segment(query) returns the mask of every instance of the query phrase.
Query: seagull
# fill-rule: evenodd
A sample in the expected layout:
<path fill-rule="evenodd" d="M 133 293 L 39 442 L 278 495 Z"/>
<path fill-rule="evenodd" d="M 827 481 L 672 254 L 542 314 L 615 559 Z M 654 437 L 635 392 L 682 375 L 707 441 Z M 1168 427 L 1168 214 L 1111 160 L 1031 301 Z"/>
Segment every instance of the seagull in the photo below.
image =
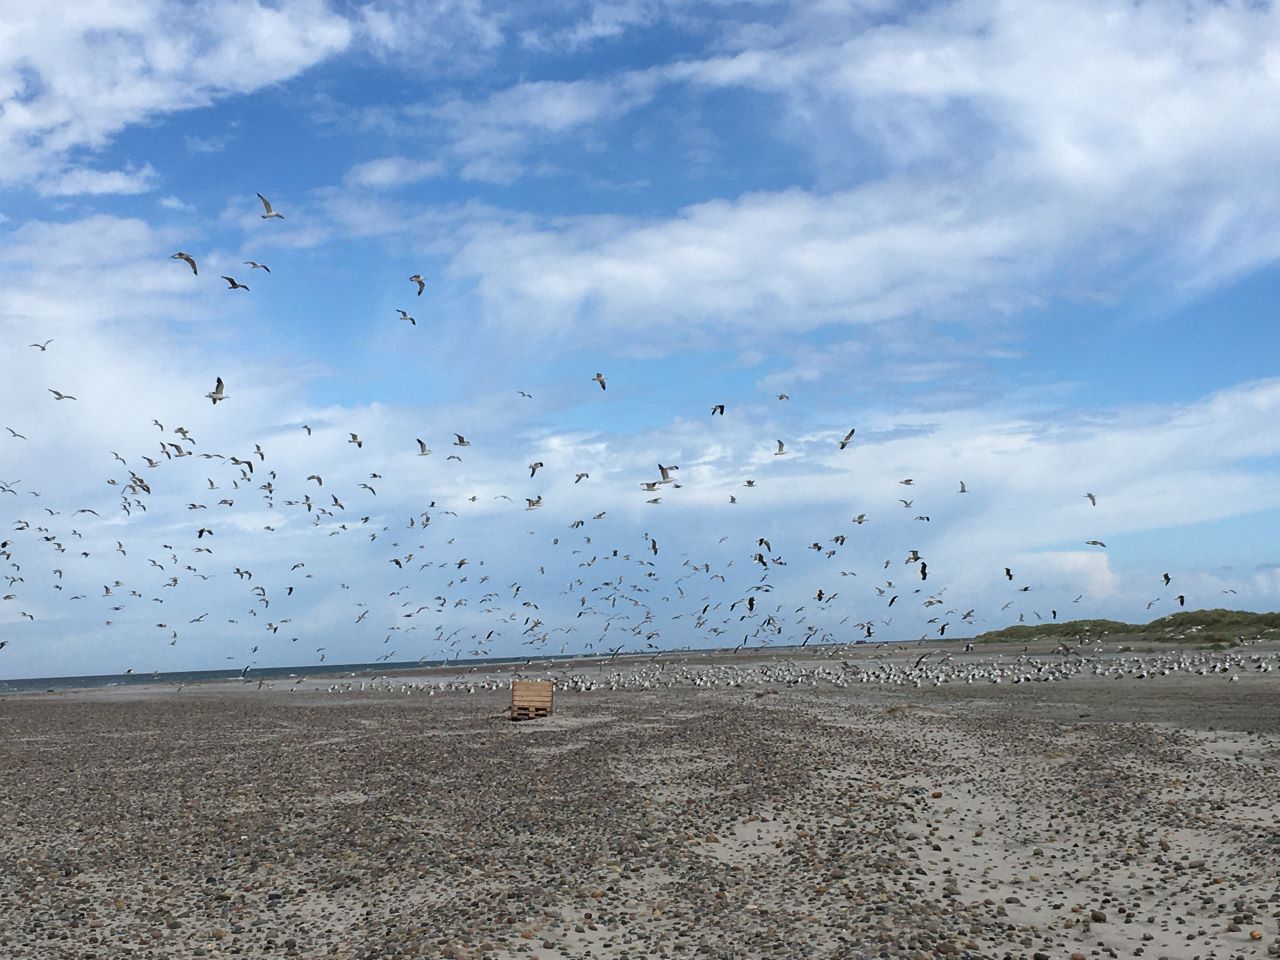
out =
<path fill-rule="evenodd" d="M 598 383 L 603 392 L 606 388 L 606 379 L 601 372 L 597 372 L 593 380 Z"/>
<path fill-rule="evenodd" d="M 274 210 L 269 200 L 259 192 L 257 196 L 261 202 L 265 211 L 261 216 L 262 219 L 283 219 L 283 215 Z"/>
<path fill-rule="evenodd" d="M 1097 540 L 1089 540 L 1085 541 L 1086 545 L 1091 545 L 1100 547 L 1104 548 L 1107 546 L 1104 542 Z"/>
<path fill-rule="evenodd" d="M 409 277 L 410 282 L 416 283 L 418 287 L 418 296 L 421 296 L 425 287 L 425 279 L 419 274 L 415 274 Z"/>
<path fill-rule="evenodd" d="M 198 275 L 197 265 L 195 259 L 189 254 L 183 251 L 179 251 L 171 255 L 170 259 L 181 260 L 188 264 L 192 270 L 194 275 Z"/>
<path fill-rule="evenodd" d="M 780 456 L 785 454 L 785 446 L 783 440 L 776 440 L 777 448 L 773 455 Z"/>
<path fill-rule="evenodd" d="M 964 494 L 968 492 L 966 485 L 964 481 L 960 481 L 959 489 L 957 492 L 961 494 Z"/>
<path fill-rule="evenodd" d="M 53 342 L 52 338 L 41 343 L 34 343 L 28 346 L 36 348 L 42 352 L 46 352 L 49 343 Z"/>
<path fill-rule="evenodd" d="M 1090 492 L 1083 495 L 1090 501 L 1091 505 L 1096 506 L 1096 496 Z"/>
<path fill-rule="evenodd" d="M 725 412 L 725 404 L 722 403 L 714 405 L 711 409 L 711 415 L 713 416 L 717 414 L 723 416 Z"/>
<path fill-rule="evenodd" d="M 267 265 L 252 260 L 248 261 L 244 261 L 243 264 L 248 265 L 253 269 L 261 269 L 269 273 L 271 272 L 269 267 Z"/>
<path fill-rule="evenodd" d="M 790 399 L 789 394 L 783 393 L 778 393 L 777 396 L 777 400 L 782 401 L 786 401 Z"/>
<path fill-rule="evenodd" d="M 1171 575 L 1167 572 L 1162 575 L 1163 582 L 1166 586 L 1170 584 L 1171 580 Z"/>
<path fill-rule="evenodd" d="M 589 473 L 584 472 L 580 472 L 575 474 L 575 484 L 579 483 L 583 479 L 589 478 Z"/>
<path fill-rule="evenodd" d="M 241 283 L 234 278 L 223 274 L 221 278 L 227 281 L 231 290 L 239 289 L 250 290 L 248 286 Z"/>
<path fill-rule="evenodd" d="M 52 393 L 57 400 L 62 400 L 69 399 L 73 400 L 77 399 L 76 397 L 62 393 L 59 391 L 48 387 L 48 392 Z"/>
<path fill-rule="evenodd" d="M 357 434 L 352 432 L 353 433 L 349 433 L 349 438 L 348 443 L 355 444 L 358 448 L 362 448 L 363 442 L 361 438 Z"/>
<path fill-rule="evenodd" d="M 463 435 L 455 433 L 456 439 L 454 445 L 460 447 L 471 446 L 470 442 Z"/>
<path fill-rule="evenodd" d="M 397 312 L 403 320 L 406 320 L 416 327 L 416 319 L 410 315 L 405 310 L 397 308 Z"/>
<path fill-rule="evenodd" d="M 421 438 L 417 438 L 417 443 L 419 447 L 419 456 L 425 456 L 430 455 L 432 451 L 429 450 L 425 442 Z"/>
<path fill-rule="evenodd" d="M 224 383 L 222 377 L 217 377 L 214 389 L 205 396 L 211 400 L 212 404 L 215 405 L 220 401 L 225 399 L 224 390 Z"/>
<path fill-rule="evenodd" d="M 543 498 L 540 494 L 536 499 L 530 499 L 526 498 L 527 510 L 532 510 L 541 506 Z"/>
<path fill-rule="evenodd" d="M 21 439 L 25 440 L 28 438 L 24 435 L 20 434 L 10 427 L 7 427 L 4 429 L 8 430 L 12 437 L 13 438 Z"/>
<path fill-rule="evenodd" d="M 844 450 L 851 442 L 856 432 L 856 428 L 851 428 L 841 440 L 839 443 L 839 449 Z"/>
<path fill-rule="evenodd" d="M 532 478 L 536 473 L 538 469 L 544 467 L 544 463 L 541 461 L 537 461 L 529 464 L 530 472 L 530 478 Z"/>

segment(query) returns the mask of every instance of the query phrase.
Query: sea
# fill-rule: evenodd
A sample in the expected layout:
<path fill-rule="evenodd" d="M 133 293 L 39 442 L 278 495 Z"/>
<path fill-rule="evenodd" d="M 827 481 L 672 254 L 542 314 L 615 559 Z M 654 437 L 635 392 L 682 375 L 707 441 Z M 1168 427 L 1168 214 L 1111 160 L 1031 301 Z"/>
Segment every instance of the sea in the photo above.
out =
<path fill-rule="evenodd" d="M 193 684 L 244 678 L 258 680 L 335 677 L 354 674 L 359 676 L 384 675 L 441 667 L 465 669 L 475 665 L 494 667 L 525 663 L 528 657 L 509 658 L 460 659 L 338 664 L 312 664 L 304 666 L 251 667 L 246 671 L 239 669 L 186 671 L 12 679 L 0 679 L 0 695 L 36 692 L 55 692 L 59 690 L 154 684 L 164 685 Z M 540 656 L 537 661 L 582 659 L 580 655 Z"/>

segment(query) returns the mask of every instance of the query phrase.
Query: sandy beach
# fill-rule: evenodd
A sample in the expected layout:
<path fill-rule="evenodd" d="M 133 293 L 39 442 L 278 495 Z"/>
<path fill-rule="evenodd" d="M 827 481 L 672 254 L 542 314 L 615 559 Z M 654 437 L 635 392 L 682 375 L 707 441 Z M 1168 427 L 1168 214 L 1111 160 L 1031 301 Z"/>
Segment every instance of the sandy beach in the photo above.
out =
<path fill-rule="evenodd" d="M 573 958 L 756 957 L 1230 958 L 1280 956 L 1280 672 L 1276 650 L 1244 649 L 1162 673 L 1173 654 L 1135 658 L 1122 675 L 1099 675 L 1098 664 L 1049 682 L 993 682 L 986 672 L 1015 664 L 1022 650 L 954 650 L 946 665 L 914 667 L 919 650 L 754 658 L 702 657 L 660 664 L 665 686 L 635 662 L 561 668 L 562 684 L 597 677 L 595 690 L 561 689 L 553 718 L 509 722 L 503 674 L 313 682 L 127 688 L 8 697 L 0 702 L 0 804 L 7 827 L 0 840 L 0 956 L 17 960 L 113 957 Z M 1043 679 L 1067 661 L 1033 649 L 1016 669 Z M 909 682 L 866 680 L 886 662 Z"/>

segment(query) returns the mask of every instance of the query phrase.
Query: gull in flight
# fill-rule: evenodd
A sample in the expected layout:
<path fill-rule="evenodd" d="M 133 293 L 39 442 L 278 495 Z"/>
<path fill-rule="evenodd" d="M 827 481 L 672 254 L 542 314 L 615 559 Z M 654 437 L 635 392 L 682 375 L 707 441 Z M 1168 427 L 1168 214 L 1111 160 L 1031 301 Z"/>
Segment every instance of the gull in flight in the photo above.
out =
<path fill-rule="evenodd" d="M 714 405 L 711 409 L 711 416 L 717 415 L 724 416 L 725 410 L 725 404 L 722 403 Z"/>
<path fill-rule="evenodd" d="M 38 343 L 31 344 L 28 346 L 36 348 L 42 352 L 46 352 L 49 343 L 53 342 L 53 339 L 45 340 L 42 344 Z"/>
<path fill-rule="evenodd" d="M 606 388 L 606 379 L 601 372 L 597 372 L 593 380 L 598 383 L 603 392 Z"/>
<path fill-rule="evenodd" d="M 460 447 L 471 446 L 470 442 L 463 435 L 455 433 L 456 439 L 454 445 Z"/>
<path fill-rule="evenodd" d="M 589 473 L 584 472 L 580 472 L 575 474 L 575 484 L 579 483 L 583 479 L 589 478 Z"/>
<path fill-rule="evenodd" d="M 260 193 L 257 193 L 257 196 L 261 202 L 265 211 L 261 216 L 262 219 L 283 219 L 283 215 L 273 209 L 272 205 L 268 199 Z"/>
<path fill-rule="evenodd" d="M 964 481 L 960 481 L 959 489 L 957 492 L 961 494 L 964 494 L 968 492 L 966 485 Z"/>
<path fill-rule="evenodd" d="M 215 405 L 220 401 L 225 399 L 224 390 L 224 383 L 222 377 L 217 377 L 214 389 L 205 396 L 211 400 L 212 404 Z"/>
<path fill-rule="evenodd" d="M 269 273 L 271 272 L 269 267 L 267 265 L 251 260 L 249 261 L 244 261 L 243 264 L 248 265 L 253 269 L 261 269 Z"/>
<path fill-rule="evenodd" d="M 781 401 L 785 401 L 790 399 L 789 394 L 783 393 L 778 393 L 777 396 L 777 400 Z"/>
<path fill-rule="evenodd" d="M 425 279 L 419 274 L 415 274 L 409 277 L 410 282 L 416 283 L 418 287 L 418 296 L 421 296 L 425 288 Z"/>
<path fill-rule="evenodd" d="M 355 444 L 358 448 L 362 448 L 363 442 L 361 438 L 357 434 L 352 432 L 353 433 L 349 433 L 349 438 L 348 443 Z"/>
<path fill-rule="evenodd" d="M 1089 540 L 1085 542 L 1086 544 L 1101 547 L 1105 549 L 1106 545 L 1104 542 L 1097 540 Z"/>
<path fill-rule="evenodd" d="M 181 260 L 188 264 L 192 270 L 194 275 L 198 275 L 197 265 L 195 259 L 189 254 L 183 251 L 179 251 L 171 255 L 170 259 Z"/>
<path fill-rule="evenodd" d="M 430 455 L 432 451 L 428 449 L 427 445 L 421 438 L 417 438 L 417 443 L 419 447 L 419 456 L 425 456 Z"/>
<path fill-rule="evenodd" d="M 1090 501 L 1091 505 L 1096 506 L 1096 502 L 1097 502 L 1095 494 L 1090 492 L 1083 495 Z"/>
<path fill-rule="evenodd" d="M 416 319 L 410 315 L 405 310 L 397 308 L 397 312 L 403 320 L 405 320 L 416 326 Z"/>
<path fill-rule="evenodd" d="M 229 276 L 223 275 L 221 278 L 227 281 L 231 290 L 239 289 L 250 290 L 248 286 L 241 283 L 234 278 Z"/>
<path fill-rule="evenodd" d="M 532 478 L 536 473 L 538 469 L 544 467 L 544 463 L 541 461 L 537 461 L 529 464 L 530 472 L 530 478 Z"/>
<path fill-rule="evenodd" d="M 856 428 L 851 428 L 841 440 L 839 443 L 839 449 L 844 450 L 851 442 L 856 432 Z"/>
<path fill-rule="evenodd" d="M 65 394 L 57 390 L 48 387 L 48 392 L 52 393 L 57 400 L 62 400 L 69 399 L 74 400 L 78 398 Z"/>
<path fill-rule="evenodd" d="M 26 440 L 27 439 L 24 435 L 20 434 L 10 427 L 6 427 L 5 429 L 8 430 L 12 438 L 22 439 Z"/>
<path fill-rule="evenodd" d="M 780 456 L 785 454 L 785 448 L 783 440 L 776 440 L 777 448 L 773 455 Z"/>
<path fill-rule="evenodd" d="M 536 499 L 530 499 L 526 498 L 527 510 L 532 510 L 542 506 L 543 499 L 540 494 Z"/>

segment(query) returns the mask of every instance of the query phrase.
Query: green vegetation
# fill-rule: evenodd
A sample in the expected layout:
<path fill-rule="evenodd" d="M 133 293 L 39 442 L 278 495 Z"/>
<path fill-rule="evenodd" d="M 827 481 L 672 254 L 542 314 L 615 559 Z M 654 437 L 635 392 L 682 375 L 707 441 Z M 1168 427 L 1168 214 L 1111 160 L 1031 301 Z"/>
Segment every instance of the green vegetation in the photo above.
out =
<path fill-rule="evenodd" d="M 1280 613 L 1259 613 L 1221 609 L 1208 610 L 1183 611 L 1156 619 L 1146 624 L 1133 624 L 1119 621 L 1100 619 L 1017 625 L 981 634 L 974 638 L 977 643 L 1026 643 L 1035 640 L 1057 639 L 1074 643 L 1101 640 L 1143 642 L 1178 642 L 1217 647 L 1234 645 L 1241 640 L 1257 637 L 1280 638 Z"/>

